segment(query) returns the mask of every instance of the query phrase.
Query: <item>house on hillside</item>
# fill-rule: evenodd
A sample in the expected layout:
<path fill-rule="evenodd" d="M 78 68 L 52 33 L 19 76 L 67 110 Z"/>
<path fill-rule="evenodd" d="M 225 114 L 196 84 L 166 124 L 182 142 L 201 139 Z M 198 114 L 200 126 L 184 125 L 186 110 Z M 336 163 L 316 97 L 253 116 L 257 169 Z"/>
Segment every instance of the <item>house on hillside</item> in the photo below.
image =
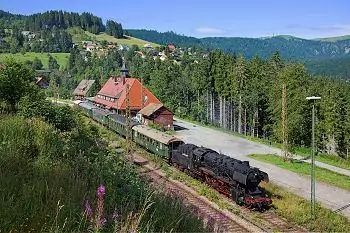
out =
<path fill-rule="evenodd" d="M 42 89 L 47 89 L 49 86 L 48 80 L 47 82 L 45 78 L 40 76 L 41 77 L 37 77 L 35 78 L 36 80 L 35 82 L 37 86 L 38 86 Z"/>
<path fill-rule="evenodd" d="M 86 47 L 86 51 L 89 52 L 93 52 L 97 49 L 96 45 L 92 44 L 91 45 L 87 45 Z"/>
<path fill-rule="evenodd" d="M 126 114 L 126 110 L 128 105 L 131 112 L 131 115 L 135 116 L 143 107 L 151 103 L 161 103 L 147 88 L 143 86 L 137 78 L 130 77 L 128 74 L 128 69 L 123 65 L 120 76 L 111 76 L 94 98 L 93 101 L 96 105 L 109 109 L 121 114 Z"/>
<path fill-rule="evenodd" d="M 91 45 L 93 45 L 93 42 L 91 41 L 81 41 L 83 49 L 84 48 L 86 48 L 86 46 Z"/>
<path fill-rule="evenodd" d="M 135 51 L 135 54 L 139 55 L 140 57 L 144 59 L 145 57 L 146 59 L 146 55 L 141 51 Z"/>
<path fill-rule="evenodd" d="M 89 80 L 83 79 L 76 88 L 73 92 L 74 98 L 77 100 L 82 100 L 87 98 L 91 92 L 92 88 L 95 82 L 95 80 Z"/>
<path fill-rule="evenodd" d="M 36 34 L 34 32 L 28 31 L 22 31 L 21 33 L 22 35 L 30 40 L 35 38 Z"/>
<path fill-rule="evenodd" d="M 146 49 L 153 49 L 153 46 L 151 44 L 147 43 L 146 44 L 145 43 L 143 47 Z"/>
<path fill-rule="evenodd" d="M 173 113 L 161 103 L 151 103 L 139 111 L 138 116 L 137 118 L 145 125 L 155 124 L 160 126 L 166 129 L 173 129 Z"/>
<path fill-rule="evenodd" d="M 167 50 L 171 53 L 175 52 L 176 48 L 174 44 L 172 43 L 171 43 L 167 45 Z"/>

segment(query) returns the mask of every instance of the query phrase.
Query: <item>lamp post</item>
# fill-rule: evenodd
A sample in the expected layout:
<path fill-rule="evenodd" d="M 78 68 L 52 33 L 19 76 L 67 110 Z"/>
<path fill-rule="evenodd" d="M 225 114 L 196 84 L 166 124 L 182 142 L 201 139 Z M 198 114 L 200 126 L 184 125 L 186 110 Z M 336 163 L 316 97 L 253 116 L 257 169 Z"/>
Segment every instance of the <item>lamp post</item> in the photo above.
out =
<path fill-rule="evenodd" d="M 315 101 L 321 99 L 321 97 L 310 96 L 312 97 L 307 97 L 306 100 L 311 100 L 312 102 L 312 146 L 311 165 L 311 217 L 314 221 L 315 217 L 315 173 Z"/>

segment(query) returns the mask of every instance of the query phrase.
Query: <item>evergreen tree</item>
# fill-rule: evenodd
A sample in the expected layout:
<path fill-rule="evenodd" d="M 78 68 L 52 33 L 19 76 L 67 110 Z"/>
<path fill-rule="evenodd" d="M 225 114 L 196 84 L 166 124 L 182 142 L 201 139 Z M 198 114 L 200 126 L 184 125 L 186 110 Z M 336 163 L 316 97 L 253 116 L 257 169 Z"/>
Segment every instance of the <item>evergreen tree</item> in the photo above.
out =
<path fill-rule="evenodd" d="M 36 57 L 35 57 L 32 64 L 32 68 L 35 70 L 41 70 L 43 68 L 43 64 L 42 64 L 41 60 Z"/>
<path fill-rule="evenodd" d="M 48 62 L 48 68 L 52 70 L 57 70 L 59 69 L 59 65 L 57 61 L 54 57 L 51 56 L 51 54 L 48 54 L 49 59 Z"/>

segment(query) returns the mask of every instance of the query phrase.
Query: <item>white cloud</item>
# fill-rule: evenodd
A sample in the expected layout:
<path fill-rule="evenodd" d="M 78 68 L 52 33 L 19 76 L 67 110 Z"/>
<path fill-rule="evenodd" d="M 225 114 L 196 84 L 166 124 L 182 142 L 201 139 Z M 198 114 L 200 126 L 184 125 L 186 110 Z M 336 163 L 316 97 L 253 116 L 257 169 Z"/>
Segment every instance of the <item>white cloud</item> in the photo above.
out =
<path fill-rule="evenodd" d="M 225 32 L 225 31 L 219 28 L 211 27 L 199 27 L 195 29 L 195 32 L 202 34 L 208 34 L 213 35 L 224 34 Z"/>

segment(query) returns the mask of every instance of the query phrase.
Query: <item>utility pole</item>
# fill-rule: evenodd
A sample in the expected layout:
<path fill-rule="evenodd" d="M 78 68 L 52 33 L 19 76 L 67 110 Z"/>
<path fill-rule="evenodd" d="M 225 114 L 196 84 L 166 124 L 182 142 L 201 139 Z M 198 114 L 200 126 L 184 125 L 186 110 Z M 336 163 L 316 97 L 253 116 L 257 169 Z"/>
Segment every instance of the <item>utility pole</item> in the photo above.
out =
<path fill-rule="evenodd" d="M 283 147 L 283 154 L 284 160 L 289 160 L 288 145 L 288 135 L 287 116 L 287 112 L 286 93 L 286 85 L 284 82 L 282 85 L 282 113 L 281 111 L 282 117 L 282 129 Z"/>
<path fill-rule="evenodd" d="M 144 97 L 144 92 L 143 83 L 143 79 L 141 76 L 141 109 L 145 108 L 144 107 L 144 100 L 145 102 Z"/>
<path fill-rule="evenodd" d="M 316 200 L 315 193 L 315 101 L 321 99 L 321 97 L 317 97 L 313 96 L 312 97 L 308 97 L 305 99 L 313 101 L 312 102 L 312 146 L 311 165 L 311 216 L 312 220 L 315 220 L 315 204 Z"/>
<path fill-rule="evenodd" d="M 131 121 L 130 116 L 131 118 L 130 109 L 130 103 L 129 88 L 129 84 L 127 81 L 126 86 L 126 124 L 126 154 L 127 156 L 131 155 L 132 162 L 133 162 L 133 158 L 131 144 Z"/>

